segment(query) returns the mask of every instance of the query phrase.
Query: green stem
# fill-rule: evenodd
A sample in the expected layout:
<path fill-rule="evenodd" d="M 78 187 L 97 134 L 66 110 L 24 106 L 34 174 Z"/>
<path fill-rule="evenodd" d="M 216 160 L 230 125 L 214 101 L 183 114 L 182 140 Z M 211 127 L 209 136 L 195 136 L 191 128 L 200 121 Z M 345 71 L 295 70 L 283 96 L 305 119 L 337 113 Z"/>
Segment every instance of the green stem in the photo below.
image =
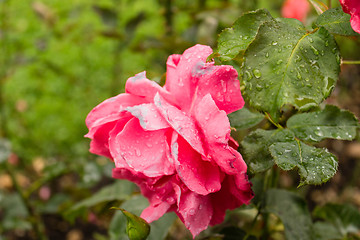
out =
<path fill-rule="evenodd" d="M 283 128 L 280 124 L 275 122 L 272 118 L 270 114 L 266 112 L 265 115 L 268 120 L 275 126 L 280 129 L 284 129 Z"/>
<path fill-rule="evenodd" d="M 343 60 L 342 59 L 341 64 L 360 64 L 360 60 Z"/>
<path fill-rule="evenodd" d="M 0 64 L 0 136 L 2 137 L 6 137 L 7 133 L 6 129 L 7 129 L 5 109 L 4 98 L 4 89 L 3 91 L 5 81 L 7 76 L 7 72 L 9 68 L 9 60 L 10 56 L 9 51 L 9 46 L 6 45 L 9 43 L 7 35 L 7 29 L 9 29 L 8 22 L 8 16 L 7 11 L 9 4 L 10 1 L 4 1 L 0 6 L 0 20 L 1 24 L 0 26 L 0 30 L 2 33 L 2 37 L 0 38 L 1 42 L 0 41 L 1 50 L 0 54 L 1 59 Z"/>
<path fill-rule="evenodd" d="M 332 8 L 332 0 L 327 0 L 327 4 L 329 10 L 330 9 Z"/>
<path fill-rule="evenodd" d="M 248 231 L 246 235 L 243 239 L 243 240 L 247 240 L 251 233 L 257 221 L 257 220 L 261 213 L 261 205 L 260 207 L 257 214 L 252 222 L 250 227 L 250 231 Z"/>
<path fill-rule="evenodd" d="M 173 13 L 172 4 L 172 0 L 166 0 L 165 3 L 165 16 L 166 30 L 166 34 L 167 36 L 171 36 L 173 33 Z"/>
<path fill-rule="evenodd" d="M 29 200 L 24 193 L 22 188 L 18 182 L 16 176 L 15 171 L 11 165 L 7 162 L 6 161 L 5 166 L 6 170 L 9 174 L 15 189 L 19 195 L 27 210 L 30 216 L 30 221 L 32 225 L 34 231 L 36 235 L 35 238 L 41 240 L 47 240 L 46 233 L 45 235 L 45 230 L 41 217 L 34 210 Z"/>

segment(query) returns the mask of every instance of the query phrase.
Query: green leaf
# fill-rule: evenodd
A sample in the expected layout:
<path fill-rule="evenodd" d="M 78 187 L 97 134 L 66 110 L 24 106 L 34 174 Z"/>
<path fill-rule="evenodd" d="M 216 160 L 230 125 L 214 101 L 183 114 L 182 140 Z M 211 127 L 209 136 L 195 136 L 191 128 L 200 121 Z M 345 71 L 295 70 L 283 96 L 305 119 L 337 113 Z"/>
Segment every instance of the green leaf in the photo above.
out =
<path fill-rule="evenodd" d="M 292 116 L 287 122 L 287 127 L 294 133 L 296 137 L 303 140 L 308 141 L 318 142 L 324 139 L 329 138 L 346 140 L 350 140 L 354 139 L 356 135 L 356 131 L 359 126 L 359 123 L 355 116 L 350 111 L 342 110 L 335 106 L 327 105 L 323 110 L 315 112 L 297 114 Z"/>
<path fill-rule="evenodd" d="M 72 212 L 75 212 L 83 208 L 88 208 L 105 201 L 122 200 L 122 201 L 126 200 L 130 198 L 135 189 L 135 184 L 125 180 L 116 180 L 116 182 L 108 186 L 104 187 L 99 191 L 90 197 L 79 202 L 70 208 L 65 214 L 70 216 Z"/>
<path fill-rule="evenodd" d="M 146 240 L 150 232 L 150 226 L 145 220 L 140 217 L 137 216 L 132 213 L 125 210 L 125 209 L 113 207 L 112 209 L 116 209 L 121 211 L 126 218 L 127 219 L 126 232 L 130 240 Z"/>
<path fill-rule="evenodd" d="M 343 238 L 342 234 L 338 232 L 338 231 L 332 224 L 325 222 L 317 222 L 313 224 L 313 233 L 314 239 L 319 240 L 326 240 L 343 239 Z"/>
<path fill-rule="evenodd" d="M 252 112 L 245 107 L 228 115 L 230 121 L 230 125 L 235 128 L 238 129 L 243 129 L 250 128 L 257 125 L 258 124 L 264 119 L 264 115 L 258 112 Z"/>
<path fill-rule="evenodd" d="M 266 192 L 265 204 L 265 210 L 278 216 L 282 222 L 284 226 L 286 239 L 293 240 L 311 240 L 312 221 L 305 202 L 302 198 L 295 194 L 284 190 L 276 189 L 271 189 Z"/>
<path fill-rule="evenodd" d="M 257 129 L 244 138 L 244 139 L 241 143 L 243 156 L 248 165 L 249 169 L 252 173 L 257 173 L 262 172 L 272 167 L 274 163 L 273 158 L 269 150 L 270 145 L 276 142 L 286 142 L 290 141 L 294 139 L 294 134 L 290 131 L 285 129 L 281 130 L 267 130 Z"/>
<path fill-rule="evenodd" d="M 8 158 L 11 153 L 11 145 L 9 141 L 5 139 L 1 138 L 0 139 L 0 164 L 6 162 Z"/>
<path fill-rule="evenodd" d="M 4 193 L 0 190 L 0 203 L 1 221 L 1 225 L 0 230 L 12 230 L 16 229 L 23 230 L 31 230 L 31 223 L 27 219 L 29 215 L 28 211 L 25 206 L 25 205 L 18 193 Z"/>
<path fill-rule="evenodd" d="M 301 180 L 300 185 L 309 184 L 319 184 L 323 183 L 327 181 L 336 173 L 338 164 L 335 156 L 327 151 L 327 149 L 322 149 L 307 145 L 302 142 L 296 140 L 290 141 L 292 142 L 275 143 L 270 146 L 270 150 L 271 154 L 274 158 L 276 164 L 282 169 L 287 171 L 297 167 L 299 171 L 299 175 L 301 176 Z"/>
<path fill-rule="evenodd" d="M 265 9 L 261 9 L 256 11 L 250 12 L 245 14 L 236 20 L 232 28 L 228 28 L 222 31 L 219 36 L 218 41 L 218 52 L 222 61 L 228 61 L 234 58 L 240 53 L 245 50 L 254 38 L 257 32 L 260 25 L 265 22 L 273 19 L 269 12 Z"/>
<path fill-rule="evenodd" d="M 313 23 L 314 27 L 325 27 L 330 33 L 335 34 L 347 36 L 359 36 L 359 34 L 354 31 L 351 26 L 350 21 L 350 15 L 345 13 L 344 12 L 341 7 L 336 7 L 338 8 L 333 8 L 326 11 L 318 17 L 316 21 Z"/>
<path fill-rule="evenodd" d="M 243 83 L 245 87 L 244 94 L 249 103 L 257 109 L 268 113 L 277 121 L 280 115 L 280 111 L 283 105 L 290 104 L 301 110 L 306 110 L 319 104 L 329 95 L 334 87 L 340 71 L 340 58 L 338 48 L 333 36 L 323 27 L 308 33 L 302 24 L 297 19 L 281 19 L 277 21 L 266 22 L 260 26 L 258 33 L 255 39 L 249 46 L 244 55 L 244 63 L 242 67 Z"/>
<path fill-rule="evenodd" d="M 333 204 L 329 203 L 324 206 L 318 207 L 313 212 L 314 217 L 319 218 L 325 220 L 333 225 L 341 235 L 341 239 L 347 236 L 352 233 L 354 234 L 358 234 L 360 230 L 360 213 L 358 209 L 350 205 L 344 204 L 345 205 Z"/>

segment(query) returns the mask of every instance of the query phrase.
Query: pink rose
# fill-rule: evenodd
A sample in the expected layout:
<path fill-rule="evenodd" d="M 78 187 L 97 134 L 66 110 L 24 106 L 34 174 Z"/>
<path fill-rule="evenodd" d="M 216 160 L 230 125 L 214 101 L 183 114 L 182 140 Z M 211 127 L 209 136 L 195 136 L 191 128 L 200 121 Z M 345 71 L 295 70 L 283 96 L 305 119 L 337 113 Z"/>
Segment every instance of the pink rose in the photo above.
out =
<path fill-rule="evenodd" d="M 360 33 L 360 1 L 358 0 L 340 0 L 340 2 L 342 6 L 344 12 L 350 14 L 351 16 L 351 20 L 350 20 L 353 30 L 359 33 Z"/>
<path fill-rule="evenodd" d="M 299 20 L 300 21 L 304 22 L 306 19 L 308 12 L 309 14 L 310 9 L 310 5 L 308 1 L 309 0 L 286 0 L 283 5 L 282 8 L 281 12 L 283 17 L 288 18 L 294 18 Z"/>
<path fill-rule="evenodd" d="M 163 88 L 156 83 L 147 79 L 144 72 L 128 79 L 126 83 L 126 93 L 120 94 L 101 103 L 90 112 L 86 120 L 89 131 L 86 137 L 92 138 L 90 152 L 112 158 L 116 167 L 113 171 L 113 178 L 127 179 L 138 184 L 143 195 L 148 198 L 150 204 L 140 216 L 149 222 L 156 220 L 169 211 L 175 212 L 195 237 L 208 226 L 222 223 L 227 209 L 233 209 L 250 202 L 253 195 L 246 173 L 247 167 L 237 149 L 238 145 L 230 136 L 230 126 L 227 114 L 243 107 L 244 103 L 240 90 L 237 71 L 231 66 L 215 66 L 213 62 L 206 63 L 206 59 L 213 52 L 209 46 L 197 45 L 186 50 L 183 55 L 172 55 L 168 57 L 166 83 Z"/>

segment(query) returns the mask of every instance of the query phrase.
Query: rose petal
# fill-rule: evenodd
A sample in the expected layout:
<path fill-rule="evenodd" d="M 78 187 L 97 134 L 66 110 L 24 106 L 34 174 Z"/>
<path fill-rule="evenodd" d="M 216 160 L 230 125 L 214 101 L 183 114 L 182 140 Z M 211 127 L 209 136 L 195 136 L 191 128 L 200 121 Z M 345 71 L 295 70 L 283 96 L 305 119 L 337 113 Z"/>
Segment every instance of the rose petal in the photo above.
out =
<path fill-rule="evenodd" d="M 340 2 L 342 6 L 344 12 L 350 14 L 351 16 L 351 20 L 350 20 L 353 30 L 359 33 L 360 33 L 360 1 L 356 0 L 340 0 Z"/>
<path fill-rule="evenodd" d="M 226 114 L 224 111 L 219 110 L 215 103 L 210 94 L 207 94 L 194 108 L 194 116 L 204 135 L 204 138 L 207 144 L 207 149 L 209 154 L 212 158 L 221 168 L 225 172 L 229 174 L 236 174 L 240 172 L 246 172 L 247 167 L 240 154 L 235 150 L 229 146 L 228 142 L 230 138 L 230 124 Z"/>
<path fill-rule="evenodd" d="M 192 119 L 184 113 L 174 106 L 173 106 L 158 94 L 156 94 L 154 100 L 156 106 L 161 114 L 171 127 L 180 135 L 190 144 L 192 148 L 199 152 L 200 154 L 204 155 L 204 151 L 197 127 Z"/>
<path fill-rule="evenodd" d="M 115 121 L 119 119 L 124 109 L 128 107 L 140 104 L 147 102 L 142 98 L 125 93 L 116 96 L 108 99 L 104 101 L 91 110 L 86 119 L 86 124 L 90 132 L 84 136 L 91 138 L 95 133 L 93 129 L 109 122 Z"/>
<path fill-rule="evenodd" d="M 150 223 L 157 220 L 169 210 L 171 206 L 168 202 L 159 202 L 158 204 L 154 205 L 150 205 L 145 209 L 143 211 L 140 216 L 140 217 L 144 219 L 149 223 Z"/>
<path fill-rule="evenodd" d="M 90 143 L 90 148 L 89 150 L 91 153 L 101 155 L 109 158 L 112 159 L 112 157 L 109 150 L 109 143 L 108 145 L 109 137 L 109 132 L 115 127 L 116 123 L 117 122 L 112 122 L 105 124 L 98 128 L 96 132 L 92 134 L 92 140 Z"/>
<path fill-rule="evenodd" d="M 240 84 L 238 78 L 238 73 L 232 66 L 226 65 L 220 66 L 213 66 L 211 71 L 204 71 L 204 73 L 199 72 L 199 78 L 195 92 L 194 100 L 196 105 L 205 95 L 210 94 L 215 102 L 217 106 L 220 110 L 224 110 L 228 114 L 235 111 L 241 109 L 244 105 L 244 101 L 240 89 Z"/>
<path fill-rule="evenodd" d="M 186 111 L 190 108 L 193 94 L 194 94 L 193 69 L 198 63 L 205 63 L 208 56 L 212 53 L 212 49 L 210 47 L 202 45 L 196 45 L 184 51 L 183 55 L 172 55 L 168 58 L 167 65 L 167 73 L 166 82 L 164 88 L 174 96 L 178 105 L 182 110 Z"/>
<path fill-rule="evenodd" d="M 130 112 L 133 116 L 140 120 L 140 124 L 144 130 L 157 130 L 166 128 L 170 127 L 168 123 L 166 121 L 161 115 L 158 111 L 156 107 L 153 103 L 145 103 L 147 104 L 143 104 L 131 107 L 126 108 L 126 111 Z"/>
<path fill-rule="evenodd" d="M 140 172 L 149 177 L 153 177 L 172 174 L 175 170 L 170 154 L 169 145 L 168 147 L 167 139 L 170 129 L 163 129 L 155 131 L 145 131 L 140 125 L 138 119 L 134 118 L 126 123 L 121 133 L 115 127 L 110 135 L 109 146 L 111 154 L 114 158 L 116 167 L 123 168 L 129 167 L 135 171 Z"/>
<path fill-rule="evenodd" d="M 248 204 L 253 197 L 253 193 L 251 189 L 251 185 L 245 177 L 244 179 L 245 174 L 238 174 L 233 176 L 227 175 L 223 181 L 221 190 L 213 194 L 212 193 L 211 201 L 213 206 L 217 206 L 214 209 L 214 213 L 212 218 L 210 224 L 213 225 L 219 224 L 223 222 L 225 215 L 227 209 L 231 210 L 239 207 L 243 204 Z M 241 184 L 241 189 L 237 188 L 237 184 Z"/>
<path fill-rule="evenodd" d="M 286 18 L 294 18 L 304 22 L 306 19 L 308 12 L 309 14 L 310 9 L 310 5 L 308 1 L 309 0 L 286 0 L 283 5 L 281 11 L 283 17 Z"/>
<path fill-rule="evenodd" d="M 202 195 L 206 195 L 210 193 L 218 191 L 221 187 L 220 175 L 219 168 L 215 166 L 210 162 L 202 160 L 201 155 L 192 148 L 182 137 L 178 137 L 172 144 L 172 153 L 174 148 L 175 148 L 179 155 L 174 157 L 176 170 L 180 178 L 189 189 L 194 192 Z"/>
<path fill-rule="evenodd" d="M 209 196 L 202 196 L 190 191 L 186 192 L 181 192 L 179 207 L 178 211 L 178 215 L 183 221 L 185 225 L 190 231 L 194 237 L 207 228 L 209 224 L 213 214 L 213 206 L 211 205 L 211 201 Z M 218 206 L 214 206 L 215 209 Z"/>
<path fill-rule="evenodd" d="M 146 72 L 142 72 L 138 74 L 137 74 L 133 77 L 129 78 L 126 83 L 125 88 L 126 92 L 143 98 L 148 102 L 152 102 L 155 95 L 158 92 L 169 101 L 173 103 L 174 103 L 173 96 L 163 88 L 155 82 L 150 80 L 146 78 Z"/>

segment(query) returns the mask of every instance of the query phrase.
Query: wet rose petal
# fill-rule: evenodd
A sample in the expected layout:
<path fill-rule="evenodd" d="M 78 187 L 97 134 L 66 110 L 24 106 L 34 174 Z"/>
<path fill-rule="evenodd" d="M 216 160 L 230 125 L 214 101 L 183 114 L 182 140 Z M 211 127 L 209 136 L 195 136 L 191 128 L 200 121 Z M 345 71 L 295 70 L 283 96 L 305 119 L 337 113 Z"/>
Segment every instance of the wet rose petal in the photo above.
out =
<path fill-rule="evenodd" d="M 194 192 L 201 195 L 206 195 L 213 192 L 219 191 L 221 187 L 220 174 L 219 168 L 208 161 L 204 161 L 199 153 L 194 150 L 182 137 L 179 137 L 174 144 L 177 144 L 178 157 L 174 159 L 177 172 L 180 178 L 189 189 Z"/>
<path fill-rule="evenodd" d="M 166 128 L 170 127 L 170 126 L 162 116 L 159 112 L 155 105 L 152 103 L 146 103 L 148 104 L 143 104 L 131 107 L 127 107 L 125 110 L 129 112 L 140 121 L 140 125 L 146 130 L 157 130 Z"/>
<path fill-rule="evenodd" d="M 213 208 L 216 208 L 218 206 L 212 206 L 210 198 L 206 196 L 199 195 L 193 192 L 189 191 L 190 192 L 181 193 L 178 213 L 179 217 L 185 222 L 185 226 L 189 229 L 193 236 L 198 235 L 201 231 L 205 230 L 210 223 L 211 219 L 213 215 Z"/>
<path fill-rule="evenodd" d="M 174 96 L 177 101 L 178 106 L 183 110 L 187 111 L 190 109 L 195 89 L 194 89 L 197 79 L 193 75 L 196 68 L 197 64 L 201 64 L 205 63 L 208 56 L 212 53 L 212 49 L 210 47 L 202 45 L 196 45 L 188 49 L 181 55 L 174 55 L 170 56 L 167 62 L 167 73 L 166 82 L 164 88 L 168 91 Z M 201 71 L 207 71 L 205 68 Z"/>
<path fill-rule="evenodd" d="M 133 118 L 124 126 L 123 130 L 110 140 L 109 144 L 111 155 L 116 156 L 115 161 L 116 167 L 126 167 L 126 165 L 137 172 L 142 172 L 145 176 L 153 177 L 172 174 L 174 172 L 174 168 L 172 160 L 169 156 L 170 152 L 167 142 L 166 134 L 169 129 L 163 129 L 155 131 L 145 131 L 140 125 L 138 119 Z M 114 135 L 117 131 L 113 131 Z"/>
<path fill-rule="evenodd" d="M 237 149 L 238 143 L 230 137 L 230 124 L 226 114 L 244 107 L 244 101 L 241 95 L 237 72 L 230 66 L 214 66 L 213 62 L 205 63 L 212 50 L 209 46 L 196 45 L 180 55 L 172 55 L 168 58 L 166 81 L 164 88 L 146 78 L 145 72 L 128 79 L 126 85 L 126 92 L 101 103 L 89 113 L 86 122 L 90 132 L 85 136 L 91 138 L 91 152 L 111 158 L 115 163 L 113 178 L 126 179 L 137 184 L 143 194 L 149 201 L 149 205 L 140 215 L 149 222 L 155 221 L 167 212 L 172 211 L 176 213 L 195 237 L 210 225 L 222 223 L 227 209 L 233 209 L 249 202 L 253 196 L 250 184 L 246 175 L 246 165 Z"/>
<path fill-rule="evenodd" d="M 242 108 L 244 105 L 244 101 L 241 95 L 240 91 L 240 87 L 238 79 L 238 74 L 235 69 L 231 66 L 214 66 L 211 72 L 206 72 L 200 76 L 198 81 L 197 88 L 195 93 L 196 101 L 199 102 L 205 95 L 210 94 L 219 109 L 224 111 L 228 114 Z"/>
<path fill-rule="evenodd" d="M 234 149 L 230 147 L 228 143 L 230 139 L 230 124 L 226 114 L 224 111 L 219 110 L 215 103 L 210 94 L 207 94 L 202 100 L 196 107 L 194 112 L 195 114 L 195 118 L 200 126 L 205 137 L 205 142 L 207 143 L 208 153 L 217 163 L 222 169 L 225 172 L 229 174 L 236 174 L 240 172 L 246 172 L 247 167 L 240 154 Z"/>
<path fill-rule="evenodd" d="M 194 122 L 190 117 L 180 110 L 169 103 L 158 94 L 157 94 L 154 99 L 155 104 L 159 110 L 159 111 L 173 129 L 181 136 L 188 141 L 188 142 L 195 150 L 204 155 L 204 152 L 198 130 Z"/>
<path fill-rule="evenodd" d="M 351 16 L 351 20 L 350 20 L 353 30 L 359 33 L 360 33 L 360 1 L 358 0 L 340 0 L 340 2 L 342 6 L 344 12 L 350 14 Z"/>

